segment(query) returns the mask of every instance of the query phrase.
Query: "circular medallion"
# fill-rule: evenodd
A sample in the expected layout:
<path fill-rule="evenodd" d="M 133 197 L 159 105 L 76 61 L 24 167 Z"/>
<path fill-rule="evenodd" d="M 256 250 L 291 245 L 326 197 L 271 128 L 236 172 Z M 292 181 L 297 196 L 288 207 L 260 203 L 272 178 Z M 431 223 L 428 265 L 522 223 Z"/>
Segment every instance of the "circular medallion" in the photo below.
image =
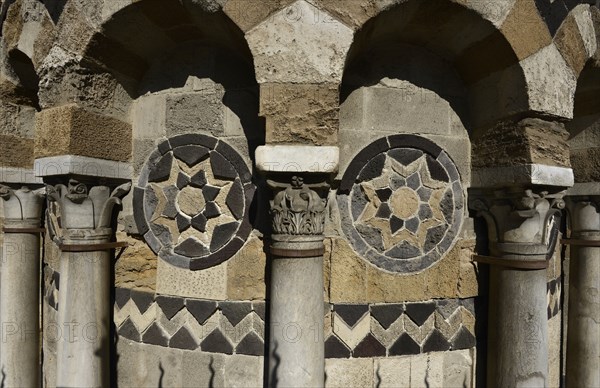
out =
<path fill-rule="evenodd" d="M 344 232 L 356 251 L 379 268 L 396 273 L 413 273 L 426 269 L 441 259 L 454 244 L 463 220 L 464 195 L 457 168 L 445 151 L 429 140 L 413 135 L 397 135 L 377 140 L 361 151 L 350 164 L 342 180 L 338 193 L 338 203 L 344 220 L 342 224 Z"/>
<path fill-rule="evenodd" d="M 148 159 L 141 172 L 138 186 L 134 190 L 134 214 L 139 233 L 143 235 L 146 242 L 160 258 L 175 266 L 197 270 L 207 268 L 221 263 L 235 254 L 244 244 L 252 228 L 249 221 L 249 209 L 255 189 L 251 181 L 251 173 L 241 156 L 227 143 L 209 136 L 197 134 L 187 134 L 170 138 L 159 145 Z"/>

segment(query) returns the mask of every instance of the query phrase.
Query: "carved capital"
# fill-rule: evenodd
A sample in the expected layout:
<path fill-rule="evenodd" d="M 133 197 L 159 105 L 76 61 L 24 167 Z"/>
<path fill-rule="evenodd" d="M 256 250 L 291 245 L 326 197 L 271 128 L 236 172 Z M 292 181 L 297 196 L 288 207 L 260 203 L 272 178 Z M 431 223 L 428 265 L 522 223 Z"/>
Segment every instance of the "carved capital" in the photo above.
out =
<path fill-rule="evenodd" d="M 490 192 L 474 192 L 469 202 L 469 207 L 477 212 L 477 216 L 485 217 L 488 226 L 489 238 L 492 250 L 504 251 L 503 247 L 522 244 L 531 247 L 537 246 L 540 249 L 534 249 L 539 254 L 539 250 L 544 248 L 549 255 L 555 244 L 560 224 L 561 210 L 566 206 L 563 198 L 564 192 L 550 193 L 546 191 L 530 189 L 524 190 L 501 190 Z"/>
<path fill-rule="evenodd" d="M 327 202 L 326 196 L 322 192 L 328 189 L 329 185 L 325 183 L 305 183 L 304 178 L 299 176 L 293 176 L 290 181 L 285 183 L 272 180 L 267 181 L 269 185 L 275 192 L 274 198 L 271 202 L 271 209 L 273 233 L 281 235 L 322 235 L 324 231 L 325 213 Z"/>
<path fill-rule="evenodd" d="M 4 218 L 8 220 L 40 220 L 44 197 L 45 197 L 45 189 L 43 188 L 34 189 L 24 186 L 19 189 L 12 188 L 8 186 L 0 185 L 0 196 L 4 203 Z"/>
<path fill-rule="evenodd" d="M 566 205 L 569 216 L 570 226 L 572 233 L 572 237 L 581 235 L 582 234 L 598 234 L 600 231 L 600 195 L 579 195 L 577 196 L 569 196 L 565 198 Z"/>
<path fill-rule="evenodd" d="M 49 227 L 54 238 L 62 236 L 62 230 L 76 229 L 99 230 L 111 227 L 114 206 L 121 205 L 121 200 L 131 189 L 131 182 L 123 184 L 111 190 L 111 187 L 104 185 L 89 185 L 70 178 L 67 184 L 47 185 L 47 190 L 49 203 L 48 210 Z"/>

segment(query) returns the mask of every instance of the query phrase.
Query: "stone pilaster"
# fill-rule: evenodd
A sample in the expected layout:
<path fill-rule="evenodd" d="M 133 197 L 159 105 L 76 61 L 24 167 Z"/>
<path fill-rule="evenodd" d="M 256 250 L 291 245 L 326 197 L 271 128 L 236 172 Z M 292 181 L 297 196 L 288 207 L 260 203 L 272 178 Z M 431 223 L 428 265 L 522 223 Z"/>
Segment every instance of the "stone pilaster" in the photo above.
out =
<path fill-rule="evenodd" d="M 111 242 L 114 232 L 112 227 L 115 207 L 121 204 L 121 198 L 129 192 L 131 184 L 126 183 L 119 186 L 107 184 L 97 185 L 84 183 L 64 177 L 65 183 L 56 183 L 59 179 L 47 186 L 49 201 L 49 225 L 53 239 L 61 249 L 60 267 L 61 283 L 59 302 L 58 320 L 61 330 L 57 348 L 57 386 L 68 387 L 97 387 L 110 385 L 110 349 L 112 342 L 110 335 L 111 315 L 112 306 L 110 300 L 112 260 L 111 250 L 117 246 Z"/>
<path fill-rule="evenodd" d="M 566 201 L 570 220 L 571 236 L 566 241 L 570 246 L 569 291 L 567 342 L 567 354 L 566 377 L 568 387 L 584 387 L 600 386 L 600 210 L 600 195 L 577 195 L 567 197 Z"/>
<path fill-rule="evenodd" d="M 478 256 L 478 261 L 490 264 L 489 336 L 488 345 L 488 387 L 544 386 L 548 384 L 548 365 L 547 290 L 547 261 L 552 255 L 558 234 L 560 211 L 564 206 L 561 192 L 550 193 L 536 189 L 513 189 L 490 192 L 482 191 L 472 193 L 470 207 L 486 219 L 488 227 L 490 256 Z"/>
<path fill-rule="evenodd" d="M 0 277 L 0 293 L 2 297 L 0 304 L 0 314 L 2 325 L 2 342 L 0 346 L 0 367 L 3 377 L 3 387 L 40 386 L 39 362 L 40 358 L 39 333 L 39 307 L 40 245 L 40 225 L 44 195 L 44 189 L 33 190 L 26 186 L 18 189 L 0 185 L 0 196 L 4 201 L 4 235 L 2 251 L 2 265 Z"/>

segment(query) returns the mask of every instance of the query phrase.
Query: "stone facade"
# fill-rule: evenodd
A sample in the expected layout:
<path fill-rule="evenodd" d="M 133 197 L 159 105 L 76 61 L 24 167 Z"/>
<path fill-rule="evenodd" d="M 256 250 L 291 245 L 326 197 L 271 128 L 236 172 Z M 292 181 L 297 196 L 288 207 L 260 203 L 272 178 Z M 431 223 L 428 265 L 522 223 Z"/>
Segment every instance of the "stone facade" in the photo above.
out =
<path fill-rule="evenodd" d="M 599 385 L 600 337 L 587 334 L 599 331 L 600 275 L 593 265 L 600 255 L 598 205 L 600 184 L 600 11 L 595 1 L 359 0 L 0 0 L 0 227 L 2 291 L 0 310 L 20 325 L 0 347 L 0 358 L 7 385 L 36 385 L 17 376 L 28 376 L 43 386 L 209 386 L 446 387 Z M 30 280 L 41 277 L 40 335 L 16 359 L 14 341 L 35 319 L 36 311 L 19 312 L 14 306 L 38 303 Z M 47 186 L 46 212 L 26 215 L 28 192 Z M 95 338 L 82 342 L 76 331 L 93 325 Z M 17 258 L 28 259 L 28 267 L 5 264 Z"/>

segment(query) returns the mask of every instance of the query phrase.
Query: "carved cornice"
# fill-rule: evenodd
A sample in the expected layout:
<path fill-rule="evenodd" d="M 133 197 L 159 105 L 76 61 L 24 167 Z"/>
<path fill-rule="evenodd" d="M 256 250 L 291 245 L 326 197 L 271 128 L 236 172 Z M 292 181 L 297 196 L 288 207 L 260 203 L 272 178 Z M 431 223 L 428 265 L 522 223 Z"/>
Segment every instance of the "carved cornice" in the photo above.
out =
<path fill-rule="evenodd" d="M 131 189 L 131 182 L 120 185 L 111 191 L 110 187 L 103 185 L 91 186 L 70 178 L 67 184 L 47 185 L 48 201 L 48 223 L 53 240 L 60 239 L 63 229 L 76 229 L 99 230 L 111 227 L 112 221 L 113 209 L 121 204 L 121 200 Z"/>
<path fill-rule="evenodd" d="M 0 185 L 0 198 L 2 198 L 4 203 L 4 218 L 8 220 L 40 220 L 44 197 L 45 197 L 45 188 L 31 189 L 30 187 L 24 186 L 19 189 L 14 189 L 8 186 Z"/>
<path fill-rule="evenodd" d="M 272 180 L 268 180 L 269 186 L 276 191 L 274 198 L 271 202 L 271 209 L 273 233 L 283 235 L 322 235 L 324 231 L 325 215 L 327 200 L 320 195 L 316 190 L 322 191 L 330 187 L 325 183 L 309 184 L 305 183 L 303 178 L 299 176 L 293 176 L 290 183 L 283 183 Z"/>
<path fill-rule="evenodd" d="M 487 223 L 490 243 L 496 246 L 500 244 L 525 244 L 530 246 L 535 245 L 547 247 L 549 255 L 556 241 L 560 224 L 561 210 L 566 206 L 563 198 L 564 192 L 554 193 L 540 190 L 528 189 L 519 191 L 507 191 L 481 192 L 471 196 L 469 207 L 477 212 L 477 216 L 484 217 Z"/>

